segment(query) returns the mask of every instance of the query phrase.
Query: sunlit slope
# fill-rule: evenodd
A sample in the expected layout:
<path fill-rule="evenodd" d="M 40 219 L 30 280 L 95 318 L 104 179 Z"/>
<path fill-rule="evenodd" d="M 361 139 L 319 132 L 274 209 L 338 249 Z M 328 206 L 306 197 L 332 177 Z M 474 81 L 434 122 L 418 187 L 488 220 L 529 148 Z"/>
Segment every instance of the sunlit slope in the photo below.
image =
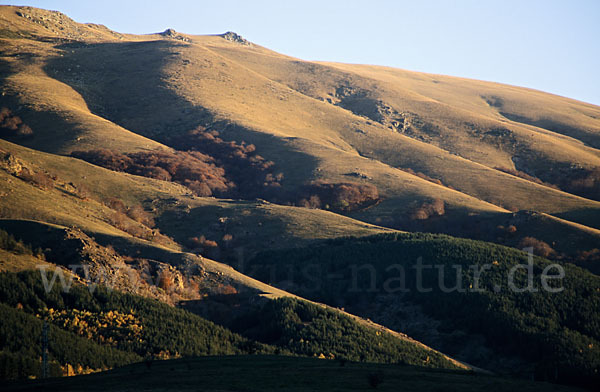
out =
<path fill-rule="evenodd" d="M 212 235 L 210 226 L 219 221 L 226 222 L 235 227 L 224 232 L 233 235 L 237 246 L 246 250 L 247 258 L 256 250 L 271 247 L 309 244 L 312 240 L 345 236 L 360 236 L 391 231 L 324 211 L 274 205 L 263 202 L 256 203 L 193 197 L 182 187 L 170 183 L 109 171 L 72 158 L 43 153 L 2 141 L 1 146 L 0 176 L 3 186 L 0 196 L 0 226 L 25 242 L 38 244 L 51 238 L 50 232 L 64 232 L 82 230 L 104 246 L 123 255 L 132 255 L 185 269 L 185 262 L 201 267 L 203 279 L 211 284 L 232 285 L 240 290 L 250 291 L 271 298 L 295 296 L 251 278 L 227 265 L 182 250 L 178 243 L 165 238 L 160 240 L 141 238 L 115 226 L 111 217 L 115 212 L 103 203 L 110 198 L 119 198 L 128 203 L 142 203 L 156 214 L 159 228 L 170 235 L 175 220 L 188 224 L 174 236 L 186 239 L 188 235 Z M 11 257 L 1 262 L 0 270 L 23 270 L 39 264 L 36 260 Z M 30 182 L 22 178 L 24 170 L 34 173 L 44 173 L 54 179 L 52 183 Z M 388 332 L 419 347 L 425 347 L 420 343 L 393 331 Z M 381 330 L 382 326 L 348 315 L 367 326 Z M 80 190 L 98 183 L 102 184 L 83 196 Z M 204 220 L 191 225 L 195 220 L 196 214 Z M 469 368 L 448 358 L 461 368 Z M 61 246 L 53 243 L 52 248 Z M 244 236 L 244 231 L 252 234 Z"/>
<path fill-rule="evenodd" d="M 194 37 L 192 44 L 175 41 L 159 41 L 99 44 L 77 49 L 71 54 L 51 62 L 49 66 L 66 84 L 76 85 L 67 71 L 70 64 L 80 64 L 82 78 L 96 82 L 79 88 L 93 110 L 128 129 L 156 139 L 184 132 L 200 124 L 221 130 L 223 137 L 255 143 L 262 154 L 279 164 L 291 183 L 317 179 L 338 180 L 353 167 L 373 180 L 389 200 L 398 199 L 400 204 L 408 199 L 440 197 L 451 205 L 480 211 L 503 210 L 475 199 L 489 202 L 504 208 L 533 209 L 557 214 L 576 208 L 597 208 L 597 203 L 591 202 L 527 182 L 448 152 L 437 146 L 391 131 L 383 126 L 343 108 L 315 99 L 288 87 L 217 53 L 222 45 L 249 58 L 253 55 L 280 61 L 288 59 L 256 46 L 249 47 L 227 41 L 219 37 Z M 396 166 L 407 167 L 426 172 L 452 186 L 463 194 L 430 184 L 404 172 L 396 170 Z M 294 152 L 297 159 L 287 159 Z M 119 98 L 126 91 L 128 96 Z"/>
<path fill-rule="evenodd" d="M 577 140 L 586 145 L 597 149 L 600 145 L 600 108 L 595 105 L 526 88 L 448 76 L 419 73 L 386 67 L 328 63 L 338 69 L 356 73 L 385 83 L 396 88 L 400 86 L 444 104 L 505 122 L 509 127 L 515 125 L 533 125 L 523 128 L 554 136 L 563 135 L 567 137 L 560 140 Z"/>
<path fill-rule="evenodd" d="M 369 182 L 377 186 L 385 201 L 360 217 L 373 222 L 380 216 L 408 209 L 407 201 L 441 199 L 449 210 L 479 213 L 529 209 L 547 213 L 598 228 L 600 203 L 524 180 L 494 169 L 498 167 L 521 170 L 535 174 L 553 167 L 599 168 L 600 158 L 596 146 L 598 135 L 598 107 L 526 89 L 483 82 L 403 71 L 390 68 L 304 62 L 270 51 L 257 45 L 227 40 L 220 36 L 186 36 L 175 33 L 169 35 L 131 36 L 110 32 L 78 34 L 79 29 L 99 29 L 85 25 L 65 25 L 64 29 L 43 27 L 18 14 L 16 8 L 4 7 L 1 12 L 6 30 L 32 31 L 31 37 L 4 37 L 3 97 L 8 103 L 24 107 L 37 136 L 21 142 L 31 147 L 64 154 L 73 150 L 105 147 L 120 151 L 161 149 L 169 136 L 182 134 L 200 125 L 221 131 L 222 138 L 252 143 L 285 174 L 285 186 L 292 188 L 313 180 Z M 428 182 L 397 168 L 409 168 L 429 175 L 454 189 Z M 539 119 L 550 118 L 566 127 L 539 128 Z M 353 179 L 347 175 L 359 173 L 361 179 Z"/>
<path fill-rule="evenodd" d="M 164 82 L 164 74 L 168 74 L 170 69 L 186 62 L 172 61 L 172 52 L 190 46 L 179 42 L 163 41 L 107 43 L 78 46 L 47 61 L 46 65 L 30 65 L 12 74 L 6 81 L 6 89 L 19 96 L 18 104 L 24 104 L 32 109 L 30 125 L 39 130 L 34 138 L 23 143 L 32 147 L 64 154 L 76 149 L 107 148 L 123 151 L 142 149 L 158 149 L 164 147 L 150 139 L 163 137 L 170 132 L 181 132 L 207 122 L 219 120 L 217 107 L 208 104 L 218 102 L 220 91 L 225 91 L 218 86 L 192 85 L 195 90 L 213 91 L 205 105 L 194 105 L 176 95 L 183 90 Z M 447 195 L 445 199 L 450 203 L 478 210 L 502 210 L 497 207 L 479 201 L 472 197 L 448 190 L 373 160 L 363 158 L 330 129 L 337 123 L 343 124 L 343 119 L 333 119 L 329 125 L 324 125 L 307 140 L 303 137 L 291 140 L 279 132 L 270 137 L 257 126 L 245 123 L 242 118 L 234 123 L 245 126 L 235 128 L 239 133 L 231 136 L 254 142 L 260 149 L 261 153 L 279 163 L 292 186 L 317 178 L 347 180 L 348 163 L 364 169 L 364 174 L 378 176 L 382 192 L 390 188 L 389 197 L 411 198 L 415 195 L 431 198 Z M 296 113 L 295 107 L 299 107 L 302 101 L 313 101 L 300 94 L 292 92 L 298 101 L 287 109 L 311 122 L 310 112 Z M 252 85 L 253 78 L 268 84 L 268 80 L 252 74 L 243 85 Z M 144 139 L 115 124 L 120 124 L 148 137 Z M 269 121 L 260 126 L 277 129 L 269 117 L 264 117 Z M 342 117 L 354 117 L 341 109 L 333 108 Z M 207 80 L 197 71 L 192 79 Z M 290 133 L 298 129 L 296 124 L 288 127 Z M 295 153 L 297 159 L 289 160 L 289 153 Z M 48 77 L 46 73 L 57 76 L 61 81 Z M 239 105 L 232 101 L 218 105 Z M 48 115 L 54 115 L 56 121 L 48 121 Z M 243 74 L 243 69 L 235 71 L 235 75 Z M 381 176 L 392 177 L 393 181 L 385 180 Z M 89 109 L 112 120 L 108 121 Z M 322 135 L 330 133 L 332 138 Z M 37 47 L 30 50 L 42 50 Z"/>
<path fill-rule="evenodd" d="M 76 159 L 36 151 L 0 140 L 0 219 L 3 227 L 28 243 L 38 243 L 44 226 L 54 230 L 77 228 L 94 237 L 105 246 L 110 245 L 123 254 L 133 254 L 178 266 L 182 259 L 191 257 L 200 262 L 207 272 L 241 286 L 279 297 L 288 294 L 250 278 L 226 265 L 182 251 L 180 244 L 166 237 L 147 239 L 142 225 L 126 216 L 121 217 L 125 222 L 115 225 L 115 211 L 105 204 L 109 199 L 119 199 L 129 206 L 143 205 L 157 221 L 156 228 L 184 243 L 191 236 L 204 236 L 220 241 L 224 233 L 233 235 L 234 244 L 245 251 L 244 257 L 250 257 L 254 252 L 265 248 L 308 244 L 316 240 L 348 236 L 362 236 L 391 231 L 325 211 L 260 203 L 193 197 L 186 188 L 176 184 L 106 170 Z M 4 259 L 0 270 L 21 270 L 33 266 L 35 261 L 19 259 L 12 256 Z M 25 170 L 35 173 L 44 173 L 55 180 L 50 184 L 32 183 L 21 178 Z M 231 227 L 223 231 L 214 225 L 220 221 L 225 222 Z M 121 226 L 139 228 L 132 234 Z"/>
<path fill-rule="evenodd" d="M 35 137 L 22 142 L 31 147 L 50 152 L 67 154 L 74 149 L 97 148 L 101 147 L 129 151 L 145 149 L 159 149 L 166 148 L 158 143 L 135 134 L 91 112 L 87 103 L 73 87 L 59 81 L 47 73 L 44 67 L 48 59 L 63 56 L 63 51 L 55 48 L 56 43 L 49 43 L 22 39 L 14 40 L 2 39 L 0 43 L 2 54 L 0 61 L 0 71 L 2 75 L 2 106 L 14 109 L 20 108 L 29 125 L 34 129 Z M 78 83 L 85 84 L 83 79 Z M 73 65 L 73 72 L 77 67 Z"/>
<path fill-rule="evenodd" d="M 531 184 L 521 184 L 492 168 L 500 167 L 538 172 L 554 165 L 561 165 L 594 168 L 600 164 L 599 152 L 577 139 L 547 130 L 509 121 L 500 115 L 491 97 L 499 97 L 502 93 L 523 98 L 531 93 L 533 104 L 543 108 L 545 101 L 552 101 L 555 107 L 563 107 L 562 112 L 574 112 L 573 107 L 587 113 L 600 113 L 600 109 L 594 106 L 543 93 L 505 85 L 410 72 L 380 67 L 354 66 L 338 64 L 316 64 L 244 48 L 243 49 L 213 45 L 212 49 L 253 70 L 320 102 L 312 102 L 316 111 L 325 107 L 345 108 L 349 112 L 359 115 L 364 124 L 346 123 L 342 130 L 345 140 L 363 155 L 395 166 L 408 167 L 422 171 L 466 193 L 488 200 L 494 195 L 502 195 L 504 207 L 548 210 L 549 205 L 561 205 L 554 212 L 565 208 L 570 197 L 547 190 L 533 190 Z M 598 140 L 600 123 L 588 115 L 581 122 L 573 125 L 588 130 L 588 139 Z M 522 197 L 524 191 L 532 194 L 545 193 L 544 207 L 536 197 Z M 443 157 L 446 150 L 452 155 Z M 364 132 L 350 132 L 359 129 Z M 548 112 L 547 108 L 540 116 Z"/>
<path fill-rule="evenodd" d="M 326 63 L 312 63 L 284 57 L 242 53 L 231 48 L 214 48 L 221 53 L 264 75 L 308 96 L 334 104 L 383 124 L 393 131 L 405 133 L 402 128 L 413 120 L 430 123 L 428 129 L 416 129 L 415 138 L 453 149 L 465 157 L 493 164 L 511 166 L 510 155 L 527 149 L 557 159 L 561 158 L 584 164 L 598 165 L 598 151 L 583 147 L 581 141 L 595 148 L 600 141 L 600 109 L 596 106 L 533 90 L 487 82 L 406 71 L 394 68 Z M 552 119 L 557 123 L 551 126 L 548 120 L 546 129 L 527 126 L 530 122 L 543 126 L 541 119 Z M 531 121 L 510 121 L 506 118 L 529 117 Z M 505 128 L 503 132 L 486 133 L 496 128 Z M 564 151 L 553 150 L 558 142 Z"/>
<path fill-rule="evenodd" d="M 3 6 L 0 9 L 0 22 L 5 30 L 10 31 L 12 37 L 17 38 L 25 38 L 38 37 L 72 39 L 101 40 L 120 39 L 122 35 L 114 32 L 102 25 L 77 23 L 67 16 L 59 12 L 46 10 L 30 7 Z"/>
<path fill-rule="evenodd" d="M 116 212 L 107 206 L 110 200 L 120 200 L 127 206 L 143 206 L 156 221 L 156 227 L 182 244 L 190 237 L 203 235 L 219 242 L 224 234 L 234 235 L 235 244 L 251 249 L 274 246 L 289 246 L 314 240 L 344 236 L 361 236 L 379 233 L 389 230 L 329 212 L 260 202 L 237 201 L 196 197 L 186 188 L 177 184 L 107 170 L 70 157 L 65 157 L 41 152 L 0 140 L 0 176 L 3 180 L 0 195 L 0 209 L 2 218 L 27 219 L 78 227 L 87 232 L 126 237 L 131 236 L 114 225 Z M 35 172 L 42 172 L 54 178 L 53 184 L 43 188 L 14 175 L 15 171 L 23 168 Z M 215 227 L 221 217 L 228 220 L 227 225 Z M 126 217 L 122 217 L 128 225 L 140 225 Z M 179 246 L 168 242 L 175 250 Z"/>
<path fill-rule="evenodd" d="M 187 36 L 172 31 L 145 36 L 122 35 L 99 26 L 78 24 L 60 14 L 28 8 L 0 7 L 0 105 L 17 113 L 33 130 L 33 136 L 0 139 L 0 216 L 6 221 L 76 228 L 117 251 L 176 265 L 188 257 L 198 261 L 214 277 L 276 297 L 288 295 L 212 259 L 230 262 L 247 259 L 260 250 L 311 245 L 316 240 L 348 236 L 363 236 L 393 231 L 373 224 L 397 228 L 415 221 L 411 214 L 423 204 L 442 201 L 446 215 L 433 217 L 443 226 L 459 228 L 454 235 L 469 237 L 471 224 L 488 219 L 489 241 L 495 241 L 494 230 L 515 225 L 512 247 L 526 234 L 545 241 L 559 252 L 591 251 L 599 243 L 600 203 L 495 169 L 519 170 L 544 179 L 557 167 L 561 176 L 573 169 L 590 170 L 600 167 L 598 147 L 599 107 L 516 87 L 377 67 L 307 62 L 284 56 L 231 36 Z M 217 131 L 224 140 L 250 143 L 285 176 L 280 184 L 286 192 L 299 194 L 310 182 L 375 184 L 381 197 L 376 204 L 344 215 L 282 204 L 299 202 L 266 197 L 280 205 L 240 194 L 241 201 L 194 196 L 190 189 L 177 184 L 103 169 L 68 156 L 74 151 L 104 148 L 119 152 L 171 149 L 170 142 L 198 126 Z M 153 222 L 129 214 L 134 207 L 148 214 Z M 6 267 L 29 266 L 36 260 L 14 260 Z M 518 220 L 531 212 L 512 213 L 508 211 L 529 210 L 541 212 L 530 219 Z M 127 214 L 117 209 L 114 198 L 125 205 Z"/>

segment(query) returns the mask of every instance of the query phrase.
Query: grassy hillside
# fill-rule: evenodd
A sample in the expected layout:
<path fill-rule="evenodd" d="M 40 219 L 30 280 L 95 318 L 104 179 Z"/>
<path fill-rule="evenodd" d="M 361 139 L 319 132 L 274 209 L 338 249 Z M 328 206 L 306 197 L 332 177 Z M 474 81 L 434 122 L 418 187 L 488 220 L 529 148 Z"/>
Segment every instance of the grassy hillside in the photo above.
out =
<path fill-rule="evenodd" d="M 103 148 L 119 153 L 174 153 L 173 149 L 202 148 L 225 172 L 225 180 L 237 184 L 235 198 L 261 197 L 280 203 L 300 204 L 303 190 L 312 183 L 374 185 L 379 196 L 378 203 L 365 210 L 350 212 L 352 218 L 401 230 L 428 230 L 492 241 L 498 236 L 481 235 L 469 229 L 481 217 L 493 216 L 492 222 L 505 221 L 509 210 L 534 210 L 597 229 L 598 208 L 595 170 L 598 166 L 596 107 L 516 87 L 375 67 L 311 63 L 280 55 L 254 44 L 227 40 L 220 36 L 193 37 L 177 33 L 145 36 L 120 35 L 97 26 L 80 25 L 59 14 L 45 14 L 43 10 L 2 7 L 2 19 L 7 31 L 18 31 L 2 38 L 3 68 L 2 105 L 15 112 L 34 132 L 27 137 L 7 136 L 12 142 L 60 155 Z M 231 168 L 247 167 L 247 163 L 226 161 L 221 150 L 226 144 L 214 144 L 209 148 L 187 133 L 202 126 L 203 136 L 216 131 L 224 143 L 252 144 L 258 154 L 274 165 L 258 176 L 277 176 L 278 193 L 252 185 L 240 188 L 238 182 L 258 175 L 248 169 L 236 174 Z M 419 210 L 436 199 L 443 201 L 443 213 L 416 220 Z M 596 246 L 580 249 L 574 244 L 556 250 L 574 259 L 578 251 L 591 253 Z M 162 185 L 165 191 L 179 195 L 190 190 Z M 560 242 L 562 235 L 545 235 L 545 243 Z M 112 187 L 109 191 L 130 198 L 129 193 Z M 206 191 L 206 185 L 195 184 L 192 189 Z M 185 233 L 180 242 L 199 235 Z M 77 226 L 83 225 L 82 213 L 78 213 Z M 556 232 L 561 232 L 560 224 L 551 224 Z M 326 202 L 311 204 L 325 209 Z M 92 192 L 103 182 L 93 182 Z M 590 231 L 585 226 L 570 230 Z"/>
<path fill-rule="evenodd" d="M 102 114 L 113 121 L 140 134 L 163 141 L 171 134 L 181 134 L 200 125 L 218 130 L 229 140 L 245 141 L 255 144 L 261 153 L 274 161 L 294 186 L 299 181 L 322 179 L 337 181 L 347 173 L 349 167 L 358 167 L 358 172 L 368 177 L 391 199 L 401 198 L 400 202 L 418 195 L 422 197 L 440 197 L 450 204 L 482 210 L 494 208 L 468 197 L 464 194 L 507 208 L 535 209 L 551 213 L 560 213 L 577 205 L 597 208 L 596 203 L 578 199 L 495 170 L 495 166 L 514 168 L 512 163 L 500 163 L 490 168 L 457 156 L 457 150 L 415 140 L 381 126 L 370 120 L 293 90 L 271 75 L 262 76 L 248 69 L 248 64 L 221 58 L 215 51 L 226 50 L 248 58 L 251 66 L 254 57 L 259 56 L 265 67 L 285 70 L 293 74 L 314 78 L 314 71 L 306 76 L 302 63 L 293 69 L 286 68 L 286 62 L 296 62 L 256 47 L 238 47 L 217 37 L 196 37 L 192 44 L 153 41 L 144 43 L 77 48 L 71 59 L 59 58 L 54 66 L 59 78 L 68 84 L 72 77 L 60 72 L 73 63 L 82 65 L 84 79 L 97 81 L 110 80 L 110 85 L 88 85 L 78 91 Z M 427 183 L 396 169 L 399 167 L 422 171 L 461 191 L 463 195 Z M 120 106 L 116 91 L 130 91 L 133 97 L 131 104 Z M 219 62 L 223 78 L 214 78 L 215 69 L 202 64 L 213 64 Z M 146 63 L 154 66 L 137 69 L 133 59 L 147 58 Z M 599 158 L 593 153 L 588 153 L 591 167 L 598 166 Z M 578 151 L 565 159 L 581 159 L 582 152 Z M 289 154 L 298 155 L 290 168 Z M 165 114 L 156 121 L 151 113 Z M 324 83 L 308 79 L 298 83 Z M 151 92 L 157 99 L 147 102 Z M 101 66 L 96 56 L 106 59 Z M 543 198 L 525 196 L 539 193 Z M 165 85 L 160 84 L 166 77 L 168 81 Z M 105 72 L 113 72 L 108 79 Z"/>
<path fill-rule="evenodd" d="M 194 197 L 190 190 L 177 184 L 105 170 L 75 159 L 37 152 L 5 141 L 0 141 L 3 169 L 0 174 L 4 179 L 3 197 L 0 201 L 2 218 L 36 220 L 70 227 L 75 226 L 96 237 L 107 236 L 124 241 L 144 242 L 177 250 L 183 246 L 193 250 L 198 247 L 189 240 L 202 236 L 217 243 L 214 251 L 229 255 L 235 249 L 244 248 L 247 255 L 274 244 L 280 246 L 345 235 L 366 235 L 381 232 L 385 229 L 340 216 L 330 212 L 258 202 L 247 202 Z M 171 236 L 178 244 L 165 235 Z"/>
<path fill-rule="evenodd" d="M 169 30 L 149 35 L 120 34 L 99 25 L 77 23 L 61 13 L 28 7 L 0 6 L 0 269 L 4 286 L 2 311 L 11 322 L 2 335 L 27 342 L 23 351 L 1 339 L 0 364 L 20 363 L 9 375 L 23 377 L 38 363 L 37 345 L 20 330 L 38 333 L 40 308 L 53 308 L 57 336 L 77 342 L 73 351 L 53 349 L 54 372 L 73 358 L 84 369 L 104 369 L 152 356 L 278 352 L 366 361 L 399 362 L 423 366 L 468 368 L 405 334 L 485 368 L 547 380 L 588 385 L 598 380 L 598 278 L 572 265 L 600 272 L 600 107 L 515 86 L 373 66 L 309 62 L 276 53 L 231 33 L 197 37 Z M 394 263 L 408 268 L 420 256 L 444 266 L 492 263 L 482 282 L 488 291 L 473 293 L 391 293 L 368 287 L 372 276 L 378 283 L 392 276 Z M 535 278 L 553 259 L 566 269 L 565 291 L 552 296 L 543 292 L 517 294 L 494 290 L 512 266 L 527 259 L 518 249 L 529 246 L 542 258 L 535 258 Z M 73 296 L 55 292 L 46 299 L 32 273 L 13 273 L 42 266 L 65 271 L 69 264 L 82 265 L 126 294 L 101 290 L 89 295 L 81 286 Z M 72 320 L 103 321 L 111 310 L 132 334 L 117 340 L 101 328 L 88 337 Z M 392 377 L 429 375 L 442 381 L 446 376 L 412 369 L 381 370 Z M 355 260 L 370 265 L 363 274 L 352 269 Z M 77 283 L 91 282 L 82 270 L 73 274 Z M 436 269 L 425 273 L 426 284 L 436 282 Z M 369 373 L 369 366 L 357 369 L 356 378 Z M 328 305 L 305 302 L 296 293 Z M 459 387 L 468 375 L 454 374 Z M 480 377 L 474 386 L 494 383 Z M 99 358 L 97 362 L 81 353 L 87 351 Z M 142 332 L 133 333 L 142 316 Z M 453 237 L 408 232 L 445 233 Z M 357 316 L 372 318 L 389 329 Z M 244 370 L 245 361 L 231 365 Z M 422 383 L 406 388 L 430 388 Z M 273 380 L 264 378 L 268 390 Z"/>
<path fill-rule="evenodd" d="M 0 201 L 2 217 L 14 219 L 32 219 L 67 226 L 76 226 L 93 235 L 101 234 L 136 241 L 132 236 L 176 249 L 197 249 L 210 257 L 222 260 L 238 258 L 242 248 L 247 259 L 256 251 L 266 248 L 302 245 L 305 241 L 351 235 L 360 236 L 379 233 L 386 229 L 317 209 L 307 209 L 262 202 L 231 201 L 193 196 L 192 191 L 178 184 L 106 170 L 72 158 L 42 153 L 0 139 L 0 148 L 3 152 L 1 176 L 6 178 L 3 197 Z M 592 258 L 581 256 L 581 252 L 589 252 L 598 247 L 599 234 L 593 229 L 550 217 L 546 219 L 532 218 L 522 219 L 520 214 L 491 213 L 472 216 L 445 207 L 444 215 L 417 221 L 385 200 L 377 206 L 350 213 L 355 217 L 406 230 L 435 231 L 518 246 L 523 237 L 530 236 L 546 242 L 555 248 L 557 256 L 573 261 L 581 257 L 581 264 L 596 271 Z M 202 237 L 217 243 L 217 247 L 204 250 L 192 239 Z M 413 200 L 404 206 L 416 211 L 423 203 Z M 517 233 L 505 233 L 508 226 L 516 226 Z M 36 184 L 35 174 L 41 177 Z M 136 209 L 144 212 L 132 214 Z M 172 237 L 177 243 L 164 235 Z"/>

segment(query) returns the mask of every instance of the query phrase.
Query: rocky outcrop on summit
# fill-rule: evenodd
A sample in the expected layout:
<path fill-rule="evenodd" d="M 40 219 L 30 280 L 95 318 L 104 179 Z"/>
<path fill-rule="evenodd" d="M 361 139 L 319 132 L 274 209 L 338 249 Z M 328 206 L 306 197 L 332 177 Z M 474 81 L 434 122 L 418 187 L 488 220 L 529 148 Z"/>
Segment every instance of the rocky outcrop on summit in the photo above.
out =
<path fill-rule="evenodd" d="M 173 29 L 169 28 L 162 32 L 158 34 L 166 38 L 178 40 L 186 42 L 190 42 L 189 38 L 188 38 L 177 32 Z"/>
<path fill-rule="evenodd" d="M 8 19 L 15 23 L 20 35 L 29 36 L 42 36 L 46 39 L 53 38 L 57 38 L 75 40 L 81 40 L 85 39 L 94 41 L 100 39 L 122 39 L 123 35 L 112 31 L 103 25 L 88 23 L 90 24 L 81 24 L 76 22 L 61 12 L 45 10 L 26 6 L 5 6 L 4 9 L 3 21 L 7 21 L 6 17 L 12 13 L 18 17 L 17 19 Z"/>
<path fill-rule="evenodd" d="M 245 39 L 241 36 L 234 32 L 229 31 L 219 36 L 229 41 L 237 43 L 248 46 L 251 46 L 251 43 L 247 40 Z"/>

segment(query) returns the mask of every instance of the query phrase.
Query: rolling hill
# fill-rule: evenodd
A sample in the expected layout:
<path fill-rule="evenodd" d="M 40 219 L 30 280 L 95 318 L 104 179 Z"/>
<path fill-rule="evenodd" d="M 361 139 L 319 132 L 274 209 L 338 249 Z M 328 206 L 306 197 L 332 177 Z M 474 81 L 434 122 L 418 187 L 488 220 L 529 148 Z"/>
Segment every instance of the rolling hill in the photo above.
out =
<path fill-rule="evenodd" d="M 62 312 L 72 308 L 99 317 L 110 311 L 134 315 L 121 304 L 130 300 L 146 312 L 149 327 L 163 334 L 152 313 L 202 326 L 191 337 L 182 332 L 175 342 L 156 344 L 152 350 L 133 349 L 126 340 L 108 344 L 97 336 L 79 337 L 76 349 L 52 353 L 59 370 L 76 358 L 87 369 L 108 369 L 161 354 L 163 358 L 212 354 L 269 354 L 342 357 L 371 372 L 368 362 L 399 363 L 440 368 L 486 371 L 587 386 L 597 381 L 597 289 L 600 266 L 600 107 L 516 86 L 374 66 L 305 61 L 273 52 L 232 32 L 208 36 L 189 35 L 172 30 L 146 35 L 122 34 L 96 24 L 79 24 L 61 13 L 29 7 L 0 6 L 0 208 L 0 267 L 7 287 L 17 287 L 23 298 L 10 297 L 6 288 L 1 307 L 12 323 L 4 334 L 32 322 L 39 331 L 41 322 L 36 316 L 49 300 Z M 518 249 L 533 246 L 538 269 L 554 261 L 565 268 L 570 283 L 568 296 L 436 296 L 393 297 L 370 293 L 350 293 L 347 281 L 328 283 L 325 291 L 308 291 L 303 267 L 311 264 L 348 278 L 348 266 L 330 253 L 351 260 L 357 253 L 383 276 L 398 254 L 425 255 L 442 263 L 498 263 L 502 272 L 525 257 Z M 89 298 L 83 289 L 59 301 L 60 293 L 44 296 L 31 271 L 41 267 L 71 276 L 79 286 L 94 283 L 116 289 L 114 296 Z M 25 370 L 38 364 L 37 347 L 21 351 L 0 341 L 2 363 L 20 360 Z M 232 345 L 230 351 L 179 350 L 184 339 L 213 341 L 225 336 Z M 98 364 L 80 355 L 82 348 L 118 359 Z M 502 324 L 523 346 L 506 345 L 507 337 L 489 326 L 495 321 Z M 282 279 L 272 274 L 285 259 L 296 273 Z M 107 374 L 106 383 L 126 372 L 142 370 L 135 365 Z M 380 368 L 391 377 L 424 370 Z M 52 326 L 64 341 L 75 332 L 65 326 Z M 552 353 L 541 350 L 539 341 L 547 341 Z M 468 319 L 473 308 L 486 317 Z M 353 347 L 364 339 L 364 349 Z"/>

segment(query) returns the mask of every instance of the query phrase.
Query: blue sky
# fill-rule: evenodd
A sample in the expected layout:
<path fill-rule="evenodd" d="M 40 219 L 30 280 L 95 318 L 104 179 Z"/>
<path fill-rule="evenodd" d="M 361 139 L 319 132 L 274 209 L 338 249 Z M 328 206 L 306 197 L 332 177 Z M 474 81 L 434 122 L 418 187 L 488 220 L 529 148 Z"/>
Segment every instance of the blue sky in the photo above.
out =
<path fill-rule="evenodd" d="M 162 31 L 168 28 L 191 34 L 216 34 L 231 30 L 256 43 L 277 51 L 307 60 L 323 60 L 353 63 L 388 65 L 405 69 L 493 81 L 534 88 L 600 105 L 600 1 L 596 0 L 527 0 L 383 1 L 312 1 L 236 1 L 195 1 L 181 0 L 172 2 L 167 0 L 125 1 L 42 0 L 38 1 L 7 1 L 0 4 L 30 5 L 64 12 L 77 21 L 100 23 L 116 31 L 128 33 L 148 33 Z"/>

